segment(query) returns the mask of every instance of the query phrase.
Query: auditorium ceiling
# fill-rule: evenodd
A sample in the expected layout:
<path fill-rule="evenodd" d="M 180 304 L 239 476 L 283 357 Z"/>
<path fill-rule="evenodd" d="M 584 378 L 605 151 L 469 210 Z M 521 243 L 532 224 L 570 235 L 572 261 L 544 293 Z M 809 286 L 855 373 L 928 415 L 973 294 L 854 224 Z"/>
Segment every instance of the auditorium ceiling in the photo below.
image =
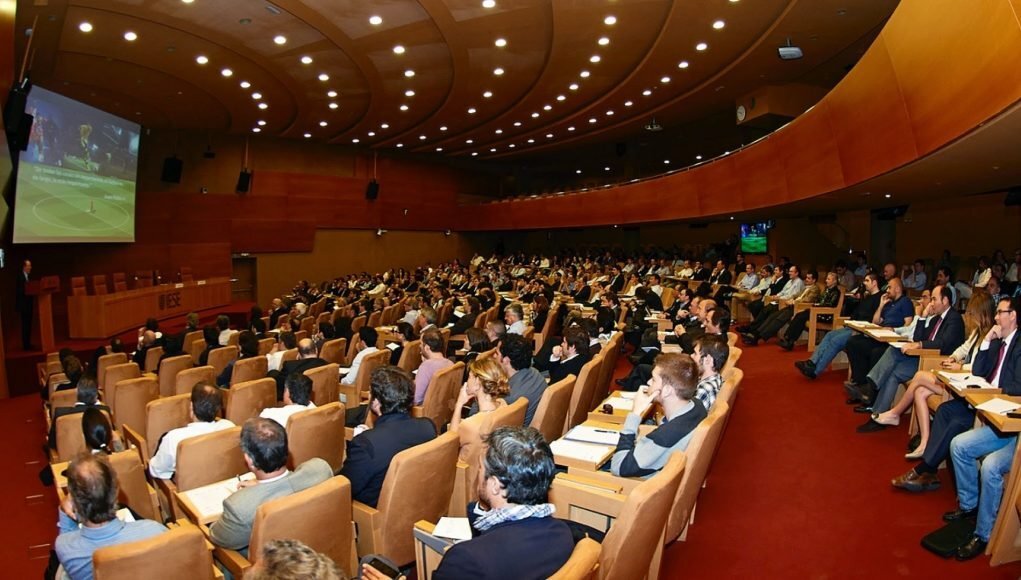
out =
<path fill-rule="evenodd" d="M 896 0 L 274 0 L 18 0 L 17 62 L 31 38 L 28 58 L 33 82 L 150 127 L 316 140 L 370 149 L 399 150 L 506 164 L 563 166 L 564 160 L 583 158 L 586 173 L 605 172 L 631 148 L 631 165 L 646 163 L 644 174 L 684 166 L 744 145 L 783 123 L 740 127 L 735 114 L 737 100 L 766 86 L 807 85 L 826 91 L 834 86 L 865 51 L 897 4 Z M 780 60 L 777 49 L 790 43 L 804 50 L 801 60 Z"/>

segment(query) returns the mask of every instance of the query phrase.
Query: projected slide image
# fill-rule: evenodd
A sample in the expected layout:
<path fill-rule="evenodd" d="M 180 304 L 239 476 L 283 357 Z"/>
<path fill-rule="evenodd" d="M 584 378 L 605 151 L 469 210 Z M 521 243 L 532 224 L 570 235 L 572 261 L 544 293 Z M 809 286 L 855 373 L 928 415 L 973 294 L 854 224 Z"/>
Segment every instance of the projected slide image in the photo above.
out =
<path fill-rule="evenodd" d="M 768 225 L 763 222 L 750 224 L 741 224 L 740 239 L 740 244 L 742 253 L 751 254 L 766 254 L 768 250 Z"/>
<path fill-rule="evenodd" d="M 35 117 L 27 149 L 20 157 L 15 206 L 14 243 L 134 241 L 135 186 L 140 129 L 138 125 L 36 86 L 30 93 L 26 110 Z"/>

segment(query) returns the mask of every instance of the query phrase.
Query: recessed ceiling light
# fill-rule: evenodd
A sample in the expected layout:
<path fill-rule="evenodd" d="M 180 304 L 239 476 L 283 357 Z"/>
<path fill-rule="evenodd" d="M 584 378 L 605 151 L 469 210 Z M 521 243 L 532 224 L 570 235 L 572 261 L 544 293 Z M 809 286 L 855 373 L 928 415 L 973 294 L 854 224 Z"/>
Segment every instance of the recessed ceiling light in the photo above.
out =
<path fill-rule="evenodd" d="M 512 143 L 508 145 L 509 146 L 507 147 L 512 149 L 516 147 L 516 145 Z"/>
<path fill-rule="evenodd" d="M 706 42 L 701 42 L 697 44 L 695 48 L 699 51 L 703 51 L 707 50 L 708 46 Z"/>
<path fill-rule="evenodd" d="M 406 90 L 404 94 L 408 97 L 412 97 L 415 96 L 415 91 L 410 89 L 408 90 Z"/>
<path fill-rule="evenodd" d="M 507 43 L 506 39 L 502 38 L 497 38 L 495 41 L 494 45 L 501 48 L 506 47 Z"/>
<path fill-rule="evenodd" d="M 328 123 L 327 121 L 320 121 L 318 126 L 325 127 L 329 124 Z"/>
<path fill-rule="evenodd" d="M 612 116 L 614 115 L 614 111 L 613 110 L 609 110 L 604 113 L 608 116 Z"/>
<path fill-rule="evenodd" d="M 663 76 L 662 78 L 661 76 L 660 82 L 663 84 L 669 84 L 671 80 L 672 79 L 668 76 Z"/>
<path fill-rule="evenodd" d="M 589 58 L 591 63 L 598 63 L 601 61 L 601 57 L 598 55 L 594 55 Z"/>
<path fill-rule="evenodd" d="M 498 135 L 499 135 L 503 133 L 503 130 L 501 129 L 497 129 L 493 132 Z"/>
<path fill-rule="evenodd" d="M 442 152 L 443 150 L 443 148 L 442 147 L 438 147 L 434 150 L 437 152 Z"/>
<path fill-rule="evenodd" d="M 598 39 L 598 44 L 602 46 L 608 45 L 610 43 L 610 39 L 607 37 L 602 37 Z"/>
<path fill-rule="evenodd" d="M 483 9 L 484 8 L 490 9 L 493 8 L 497 5 L 496 4 L 495 0 L 483 0 L 482 5 Z"/>
<path fill-rule="evenodd" d="M 444 132 L 448 130 L 448 127 L 444 125 L 440 127 L 440 131 L 444 131 Z"/>
<path fill-rule="evenodd" d="M 495 147 L 490 149 L 490 152 L 495 152 L 497 151 L 497 147 L 496 149 Z"/>
<path fill-rule="evenodd" d="M 403 148 L 403 143 L 400 143 L 396 144 L 396 147 L 399 148 Z"/>
<path fill-rule="evenodd" d="M 548 111 L 552 110 L 552 106 L 548 104 L 543 106 L 543 110 Z"/>
<path fill-rule="evenodd" d="M 393 52 L 396 54 L 404 54 L 405 52 L 405 47 L 401 45 L 395 45 L 393 48 Z"/>
<path fill-rule="evenodd" d="M 497 67 L 498 68 L 494 69 L 493 74 L 498 76 L 503 75 L 505 71 L 504 70 L 503 68 Z"/>
<path fill-rule="evenodd" d="M 557 101 L 564 101 L 566 98 L 566 96 L 561 94 L 562 95 L 558 95 L 556 98 Z"/>
<path fill-rule="evenodd" d="M 376 136 L 376 133 L 372 131 L 371 131 L 367 133 L 367 136 L 372 137 Z"/>
<path fill-rule="evenodd" d="M 307 132 L 303 134 L 304 139 L 305 138 L 311 138 L 312 134 Z"/>
<path fill-rule="evenodd" d="M 334 90 L 331 90 L 327 92 L 328 97 L 333 98 L 337 97 L 338 93 Z"/>
<path fill-rule="evenodd" d="M 240 87 L 244 89 L 247 89 L 251 87 L 251 83 L 247 81 L 241 81 L 240 83 Z"/>
<path fill-rule="evenodd" d="M 261 110 L 264 110 L 269 108 L 268 104 L 264 102 L 258 104 L 258 108 Z"/>
<path fill-rule="evenodd" d="M 579 89 L 579 85 L 576 83 L 571 83 L 573 84 L 569 85 L 569 89 L 573 91 L 577 91 Z"/>
<path fill-rule="evenodd" d="M 531 138 L 527 140 L 527 143 L 532 144 L 536 141 L 535 140 Z"/>
<path fill-rule="evenodd" d="M 553 138 L 555 136 L 551 133 L 548 133 L 544 136 L 549 139 Z"/>
<path fill-rule="evenodd" d="M 405 112 L 409 110 L 409 106 L 407 104 L 403 104 L 398 108 L 403 112 Z"/>
<path fill-rule="evenodd" d="M 647 89 L 642 92 L 643 97 L 644 96 L 650 96 L 652 93 L 652 91 L 648 89 Z"/>
<path fill-rule="evenodd" d="M 633 101 L 629 100 L 624 103 L 625 108 L 626 107 L 630 107 L 633 106 Z"/>
<path fill-rule="evenodd" d="M 389 124 L 385 123 L 383 123 L 380 125 L 381 129 L 387 129 L 390 127 Z"/>
<path fill-rule="evenodd" d="M 885 194 L 884 197 L 888 199 L 892 197 L 893 196 L 889 193 Z"/>
<path fill-rule="evenodd" d="M 475 114 L 476 112 L 476 108 L 472 107 L 471 107 L 467 109 L 467 112 L 470 114 Z"/>
<path fill-rule="evenodd" d="M 604 24 L 608 25 L 609 26 L 615 25 L 617 21 L 616 17 L 612 15 L 604 17 Z"/>
<path fill-rule="evenodd" d="M 573 126 L 569 126 L 567 130 L 570 132 L 571 132 L 575 131 L 575 127 Z"/>
<path fill-rule="evenodd" d="M 426 140 L 427 138 L 427 136 L 425 135 L 420 135 L 419 138 L 421 140 Z"/>
<path fill-rule="evenodd" d="M 491 91 L 486 91 L 483 93 L 483 97 L 486 98 L 491 98 L 493 94 Z"/>
<path fill-rule="evenodd" d="M 576 174 L 581 174 L 582 172 L 582 170 L 578 169 L 576 170 Z"/>
<path fill-rule="evenodd" d="M 137 40 L 137 35 L 135 32 L 131 31 L 126 31 L 123 36 L 125 40 L 126 40 L 130 42 Z"/>
<path fill-rule="evenodd" d="M 589 123 L 593 124 L 597 122 L 597 119 L 593 117 L 589 119 Z"/>
<path fill-rule="evenodd" d="M 415 76 L 415 72 L 411 69 L 407 69 L 404 73 L 404 76 L 410 78 Z"/>
<path fill-rule="evenodd" d="M 353 144 L 357 144 L 360 143 L 360 139 L 356 138 L 353 138 L 352 141 Z"/>
<path fill-rule="evenodd" d="M 300 60 L 303 64 L 308 65 L 313 63 L 313 58 L 309 56 L 305 55 L 306 56 L 302 56 Z"/>
<path fill-rule="evenodd" d="M 325 82 L 329 80 L 329 75 L 325 73 L 322 73 L 318 75 L 318 79 L 323 82 Z"/>
<path fill-rule="evenodd" d="M 701 160 L 702 158 L 702 156 L 700 155 L 698 155 L 694 158 L 697 160 Z"/>
<path fill-rule="evenodd" d="M 678 63 L 678 68 L 685 69 L 689 67 L 689 62 L 685 60 L 683 60 Z"/>
<path fill-rule="evenodd" d="M 714 29 L 719 30 L 724 28 L 725 26 L 725 21 L 721 20 L 715 20 L 712 25 Z"/>
<path fill-rule="evenodd" d="M 230 77 L 233 75 L 233 71 L 229 68 L 225 68 L 221 70 L 221 75 L 225 77 Z"/>
<path fill-rule="evenodd" d="M 340 106 L 335 102 L 332 102 L 327 106 L 331 109 L 336 109 Z"/>
<path fill-rule="evenodd" d="M 286 43 L 288 39 L 284 36 L 282 35 L 278 35 L 273 38 L 274 43 L 278 45 L 282 45 Z"/>
<path fill-rule="evenodd" d="M 668 159 L 663 161 L 664 164 L 668 164 L 671 162 Z"/>
<path fill-rule="evenodd" d="M 468 139 L 464 142 L 469 145 L 470 145 L 474 143 L 474 140 L 472 139 Z"/>
<path fill-rule="evenodd" d="M 377 15 L 374 15 L 369 18 L 369 23 L 372 25 L 377 26 L 383 23 L 383 18 Z"/>
<path fill-rule="evenodd" d="M 83 21 L 78 26 L 79 30 L 86 33 L 93 31 L 93 25 L 87 21 Z"/>
<path fill-rule="evenodd" d="M 478 152 L 473 152 L 472 151 L 471 156 L 476 157 L 474 156 L 478 156 Z"/>
<path fill-rule="evenodd" d="M 257 127 L 255 127 L 251 130 L 255 133 L 259 133 L 261 132 L 261 128 Z"/>
<path fill-rule="evenodd" d="M 196 62 L 201 65 L 206 65 L 209 61 L 209 60 L 206 56 L 202 55 L 200 55 L 196 57 Z"/>
<path fill-rule="evenodd" d="M 590 76 L 590 72 L 586 70 L 582 70 L 579 74 L 580 77 L 583 78 L 587 78 Z"/>
<path fill-rule="evenodd" d="M 255 93 L 252 93 L 251 97 L 256 100 L 260 100 L 262 98 L 262 94 L 258 92 L 253 92 Z"/>
<path fill-rule="evenodd" d="M 519 121 L 515 121 L 512 126 L 519 127 L 523 124 Z"/>
<path fill-rule="evenodd" d="M 266 125 L 266 121 L 264 120 L 260 120 L 256 123 L 260 126 L 264 126 Z"/>
<path fill-rule="evenodd" d="M 541 114 L 537 112 L 533 112 L 532 114 L 531 112 L 531 117 L 534 118 L 538 118 L 540 115 Z"/>
<path fill-rule="evenodd" d="M 187 4 L 191 4 L 194 0 L 180 0 L 184 3 Z"/>

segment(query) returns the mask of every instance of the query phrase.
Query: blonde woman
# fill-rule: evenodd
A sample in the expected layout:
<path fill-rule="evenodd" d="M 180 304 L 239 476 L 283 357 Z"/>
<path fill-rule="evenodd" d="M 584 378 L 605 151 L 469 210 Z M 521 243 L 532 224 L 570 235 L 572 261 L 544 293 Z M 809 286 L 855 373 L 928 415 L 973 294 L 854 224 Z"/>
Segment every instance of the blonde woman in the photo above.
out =
<path fill-rule="evenodd" d="M 908 459 L 917 459 L 922 457 L 926 447 L 930 431 L 927 400 L 930 395 L 943 393 L 944 389 L 933 371 L 918 371 L 912 379 L 904 395 L 896 405 L 888 411 L 873 416 L 873 420 L 884 425 L 898 425 L 901 415 L 910 406 L 914 405 L 914 416 L 918 423 L 920 442 L 914 450 L 904 456 Z M 970 299 L 964 316 L 966 340 L 963 344 L 941 363 L 942 369 L 951 371 L 970 370 L 972 361 L 981 343 L 981 337 L 985 336 L 993 325 L 993 303 L 988 292 L 977 288 Z"/>
<path fill-rule="evenodd" d="M 458 433 L 461 443 L 461 459 L 467 461 L 471 446 L 480 440 L 479 432 L 483 422 L 488 414 L 506 405 L 504 399 L 510 392 L 508 377 L 502 366 L 492 356 L 472 361 L 468 367 L 468 378 L 462 387 L 454 408 L 455 412 L 450 424 L 450 430 Z M 461 419 L 459 411 L 473 400 L 477 403 L 477 412 L 465 419 Z"/>

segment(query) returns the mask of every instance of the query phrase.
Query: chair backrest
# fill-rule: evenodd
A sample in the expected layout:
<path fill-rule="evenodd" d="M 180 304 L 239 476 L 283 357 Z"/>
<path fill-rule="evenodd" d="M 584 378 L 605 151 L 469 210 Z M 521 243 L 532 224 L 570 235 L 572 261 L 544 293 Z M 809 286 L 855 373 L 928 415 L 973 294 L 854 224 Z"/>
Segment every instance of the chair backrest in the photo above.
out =
<path fill-rule="evenodd" d="M 258 346 L 259 344 L 258 353 L 261 356 L 263 356 L 270 353 L 276 341 L 274 338 L 264 338 L 258 340 Z"/>
<path fill-rule="evenodd" d="M 715 443 L 718 442 L 729 408 L 725 402 L 717 400 L 709 414 L 696 428 L 685 452 L 688 459 L 687 469 L 673 499 L 673 505 L 667 521 L 665 539 L 667 543 L 674 541 L 685 529 L 704 481 L 714 450 Z"/>
<path fill-rule="evenodd" d="M 146 407 L 149 402 L 158 399 L 160 394 L 158 381 L 153 377 L 148 376 L 138 378 L 119 381 L 108 388 L 109 394 L 114 402 L 110 405 L 114 415 L 115 427 L 120 430 L 124 424 L 139 432 L 143 431 L 146 420 Z"/>
<path fill-rule="evenodd" d="M 116 395 L 113 386 L 123 380 L 137 378 L 141 376 L 141 372 L 137 364 L 133 362 L 128 363 L 106 366 L 104 377 L 104 398 L 112 410 L 114 407 Z"/>
<path fill-rule="evenodd" d="M 73 276 L 70 280 L 71 294 L 74 296 L 80 296 L 87 295 L 86 281 L 84 276 Z"/>
<path fill-rule="evenodd" d="M 187 578 L 191 580 L 213 580 L 215 574 L 211 551 L 207 548 L 205 537 L 195 526 L 182 526 L 144 540 L 110 546 L 96 550 L 93 555 L 93 575 L 96 580 L 135 580 L 139 578 Z"/>
<path fill-rule="evenodd" d="M 174 384 L 174 390 L 173 394 L 179 395 L 184 394 L 190 395 L 193 388 L 199 381 L 205 381 L 211 384 L 215 383 L 216 376 L 215 369 L 209 365 L 185 369 L 177 373 Z"/>
<path fill-rule="evenodd" d="M 190 347 L 190 349 L 186 349 L 185 352 L 191 355 L 194 364 L 199 364 L 202 354 L 206 349 L 206 342 L 202 335 L 192 340 Z"/>
<path fill-rule="evenodd" d="M 160 522 L 162 518 L 153 488 L 147 482 L 145 466 L 136 450 L 130 449 L 125 451 L 114 453 L 107 457 L 117 476 L 119 489 L 122 502 L 144 518 Z"/>
<path fill-rule="evenodd" d="M 534 343 L 534 339 L 535 331 L 534 327 L 530 326 L 526 326 L 524 332 L 523 330 L 522 336 L 530 346 Z"/>
<path fill-rule="evenodd" d="M 56 454 L 59 461 L 68 461 L 87 448 L 85 443 L 82 425 L 83 414 L 74 413 L 56 418 Z M 109 414 L 102 410 L 109 420 Z M 449 502 L 449 493 L 447 498 Z"/>
<path fill-rule="evenodd" d="M 727 403 L 728 407 L 732 408 L 744 374 L 742 370 L 738 368 L 734 368 L 724 375 L 724 382 L 717 396 L 716 401 L 722 401 Z"/>
<path fill-rule="evenodd" d="M 442 351 L 440 352 L 446 353 L 448 348 L 451 332 L 450 328 L 440 328 L 439 330 L 443 343 Z"/>
<path fill-rule="evenodd" d="M 326 481 L 299 492 L 264 503 L 257 509 L 253 523 L 251 538 L 251 546 L 263 546 L 266 542 L 278 539 L 294 539 L 302 542 L 312 549 L 329 557 L 352 578 L 357 577 L 358 570 L 352 570 L 352 562 L 357 559 L 353 553 L 354 527 L 352 523 L 352 495 L 350 482 L 345 476 L 335 476 Z M 254 563 L 258 560 L 261 550 L 254 550 L 249 554 Z"/>
<path fill-rule="evenodd" d="M 311 316 L 306 316 L 301 320 L 299 330 L 304 331 L 310 335 L 314 334 L 315 324 L 315 319 Z"/>
<path fill-rule="evenodd" d="M 122 272 L 112 273 L 112 275 L 114 292 L 122 292 L 128 290 L 127 282 L 125 274 Z"/>
<path fill-rule="evenodd" d="M 406 342 L 403 349 L 397 366 L 410 373 L 417 369 L 422 362 L 421 355 L 421 339 Z"/>
<path fill-rule="evenodd" d="M 105 386 L 105 375 L 106 369 L 113 365 L 124 364 L 128 362 L 128 358 L 126 353 L 121 352 L 119 353 L 113 353 L 105 355 L 99 357 L 97 363 L 96 375 L 99 388 L 104 390 Z"/>
<path fill-rule="evenodd" d="M 725 371 L 736 367 L 736 365 L 743 353 L 742 349 L 735 346 L 731 346 L 729 350 L 729 354 L 728 359 L 725 364 L 721 371 Z"/>
<path fill-rule="evenodd" d="M 313 457 L 320 457 L 329 463 L 334 472 L 338 472 L 343 464 L 346 444 L 345 437 L 345 406 L 337 401 L 326 405 L 291 415 L 286 426 L 291 464 L 295 467 Z"/>
<path fill-rule="evenodd" d="M 318 406 L 325 405 L 339 401 L 339 365 L 335 363 L 331 363 L 326 365 L 307 370 L 303 374 L 312 380 L 313 384 L 313 388 L 312 401 Z"/>
<path fill-rule="evenodd" d="M 477 429 L 472 429 L 466 434 L 462 434 L 459 427 L 459 438 L 462 443 L 462 450 L 460 454 L 460 460 L 465 462 L 469 466 L 464 480 L 468 483 L 466 490 L 468 502 L 478 500 L 477 485 L 478 472 L 481 467 L 482 456 L 485 451 L 485 440 L 496 428 L 508 426 L 519 426 L 523 424 L 528 402 L 523 396 L 510 405 L 506 405 L 486 415 L 478 425 Z M 466 427 L 471 424 L 462 423 L 462 427 Z"/>
<path fill-rule="evenodd" d="M 364 358 L 359 366 L 358 373 L 355 382 L 358 392 L 365 393 L 369 392 L 371 375 L 374 370 L 380 366 L 388 364 L 391 351 L 388 349 L 383 349 L 368 355 Z"/>
<path fill-rule="evenodd" d="M 601 552 L 601 543 L 587 537 L 576 543 L 569 560 L 547 580 L 584 580 L 593 577 L 598 565 Z"/>
<path fill-rule="evenodd" d="M 154 346 L 149 348 L 146 352 L 143 371 L 146 372 L 155 372 L 158 368 L 160 358 L 164 355 L 164 349 L 160 346 Z"/>
<path fill-rule="evenodd" d="M 108 289 L 105 274 L 97 274 L 92 277 L 93 289 L 93 295 L 104 295 L 108 293 Z"/>
<path fill-rule="evenodd" d="M 186 354 L 163 359 L 159 364 L 158 374 L 159 378 L 160 396 L 165 397 L 176 394 L 176 383 L 178 375 L 182 372 L 192 368 L 193 364 L 192 358 Z"/>
<path fill-rule="evenodd" d="M 268 361 L 265 356 L 257 356 L 259 355 L 244 359 L 239 359 L 235 361 L 231 377 L 230 384 L 232 385 L 244 382 L 256 380 L 266 376 L 268 369 Z"/>
<path fill-rule="evenodd" d="M 664 287 L 662 290 L 661 300 L 664 311 L 669 309 L 673 304 L 675 300 L 676 296 L 676 290 L 672 287 Z"/>
<path fill-rule="evenodd" d="M 174 477 L 178 490 L 185 491 L 220 481 L 248 472 L 248 468 L 244 460 L 240 445 L 241 427 L 236 427 L 181 440 L 178 446 L 176 472 Z"/>
<path fill-rule="evenodd" d="M 208 355 L 207 364 L 213 367 L 215 375 L 219 375 L 230 361 L 237 359 L 239 354 L 239 348 L 236 346 L 225 346 L 211 350 Z"/>
<path fill-rule="evenodd" d="M 548 443 L 562 437 L 572 394 L 576 381 L 575 375 L 571 374 L 561 380 L 547 387 L 544 392 L 537 406 L 530 425 L 540 431 Z"/>
<path fill-rule="evenodd" d="M 564 431 L 584 422 L 590 409 L 599 375 L 603 356 L 600 352 L 582 367 L 572 393 L 571 400 Z"/>
<path fill-rule="evenodd" d="M 381 323 L 382 313 L 381 311 L 375 311 L 369 314 L 366 325 L 373 328 L 379 327 Z"/>
<path fill-rule="evenodd" d="M 242 425 L 247 419 L 258 416 L 264 408 L 276 406 L 276 381 L 271 378 L 263 378 L 232 384 L 229 391 L 226 408 L 225 417 L 236 425 Z"/>
<path fill-rule="evenodd" d="M 320 350 L 320 358 L 330 363 L 335 363 L 340 366 L 344 366 L 347 349 L 347 338 L 339 338 L 324 342 Z"/>
<path fill-rule="evenodd" d="M 454 407 L 462 381 L 465 366 L 463 362 L 459 362 L 436 372 L 432 376 L 425 395 L 422 406 L 422 416 L 432 421 L 438 433 L 449 423 L 453 415 Z"/>
<path fill-rule="evenodd" d="M 239 347 L 239 342 L 240 332 L 236 331 L 232 331 L 228 337 L 228 341 L 226 346 L 234 346 Z"/>
<path fill-rule="evenodd" d="M 437 321 L 436 325 L 441 328 L 445 326 L 448 323 L 453 311 L 453 307 L 452 303 L 448 301 L 441 308 L 438 313 Z"/>
<path fill-rule="evenodd" d="M 173 429 L 187 425 L 190 421 L 191 401 L 190 403 L 190 387 L 188 393 L 159 399 L 149 402 L 146 406 L 146 420 L 144 433 L 146 444 L 145 457 L 150 458 L 155 455 L 160 440 L 165 433 Z"/>
<path fill-rule="evenodd" d="M 728 331 L 727 335 L 727 339 L 728 345 L 732 348 L 735 346 L 738 340 L 738 334 L 733 331 Z"/>
<path fill-rule="evenodd" d="M 49 397 L 50 408 L 55 409 L 65 407 L 70 407 L 75 405 L 77 401 L 77 389 L 67 389 L 53 392 Z"/>
<path fill-rule="evenodd" d="M 418 520 L 436 521 L 447 512 L 454 485 L 459 448 L 459 440 L 457 434 L 449 431 L 433 440 L 402 451 L 393 457 L 384 480 L 377 508 L 380 512 L 380 535 L 382 542 L 376 545 L 377 551 L 400 566 L 412 562 L 415 558 L 413 536 L 409 531 Z"/>
<path fill-rule="evenodd" d="M 602 542 L 600 560 L 600 578 L 644 578 L 649 571 L 649 564 L 661 541 L 664 528 L 685 469 L 686 458 L 684 453 L 673 453 L 659 473 L 640 484 L 630 492 L 620 512 Z"/>
<path fill-rule="evenodd" d="M 603 361 L 600 366 L 600 370 L 589 408 L 591 410 L 608 396 L 610 385 L 616 366 L 620 350 L 620 343 L 624 334 L 620 332 L 615 332 L 604 348 L 600 352 L 603 357 Z"/>

